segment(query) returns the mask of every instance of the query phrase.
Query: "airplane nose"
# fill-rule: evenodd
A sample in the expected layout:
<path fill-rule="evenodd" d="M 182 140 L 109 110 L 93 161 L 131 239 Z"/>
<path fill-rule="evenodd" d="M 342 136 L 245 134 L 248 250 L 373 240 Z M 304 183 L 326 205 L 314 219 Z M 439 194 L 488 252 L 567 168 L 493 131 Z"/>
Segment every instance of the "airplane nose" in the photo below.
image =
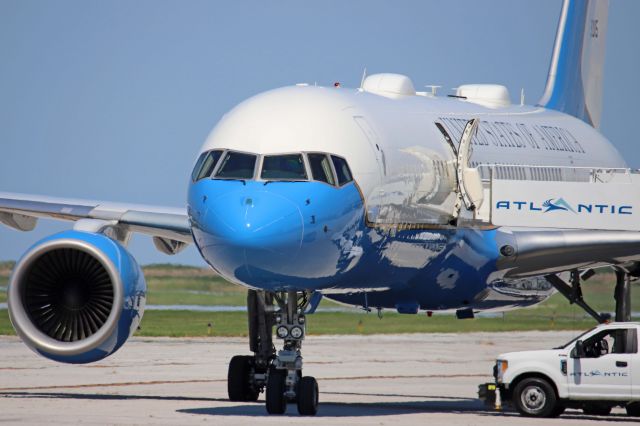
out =
<path fill-rule="evenodd" d="M 301 212 L 296 204 L 282 195 L 263 190 L 258 192 L 240 191 L 221 195 L 213 200 L 207 209 L 206 218 L 207 231 L 212 238 L 212 243 L 225 251 L 225 259 L 235 258 L 232 266 L 240 266 L 238 262 L 260 267 L 268 265 L 272 267 L 283 261 L 291 262 L 299 252 L 303 236 L 303 220 Z"/>

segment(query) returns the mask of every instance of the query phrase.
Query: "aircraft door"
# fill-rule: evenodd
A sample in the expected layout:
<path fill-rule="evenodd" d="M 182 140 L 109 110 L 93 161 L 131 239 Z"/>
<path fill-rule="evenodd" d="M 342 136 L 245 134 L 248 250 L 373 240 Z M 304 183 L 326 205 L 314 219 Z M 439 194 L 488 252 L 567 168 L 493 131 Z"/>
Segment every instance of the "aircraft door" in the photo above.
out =
<path fill-rule="evenodd" d="M 370 147 L 374 155 L 381 175 L 384 176 L 386 175 L 386 162 L 385 155 L 383 149 L 380 145 L 380 140 L 378 135 L 366 119 L 362 116 L 353 116 L 355 122 L 365 135 L 370 145 Z"/>
<path fill-rule="evenodd" d="M 418 142 L 401 147 L 390 147 L 388 154 L 383 150 L 378 134 L 363 116 L 353 116 L 354 120 L 361 130 L 366 135 L 379 167 L 381 181 L 367 196 L 367 222 L 377 225 L 397 225 L 421 227 L 449 225 L 452 221 L 457 199 L 455 158 L 436 143 Z"/>

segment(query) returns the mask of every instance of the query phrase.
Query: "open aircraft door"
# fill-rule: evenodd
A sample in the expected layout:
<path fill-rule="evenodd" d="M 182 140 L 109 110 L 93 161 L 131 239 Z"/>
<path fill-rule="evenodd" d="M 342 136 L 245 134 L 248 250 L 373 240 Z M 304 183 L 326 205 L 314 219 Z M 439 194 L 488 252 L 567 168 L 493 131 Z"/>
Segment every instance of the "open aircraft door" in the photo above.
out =
<path fill-rule="evenodd" d="M 383 176 L 383 182 L 371 192 L 367 199 L 367 219 L 370 225 L 395 226 L 414 228 L 422 228 L 452 226 L 463 223 L 483 223 L 478 220 L 482 212 L 488 218 L 488 210 L 480 212 L 480 208 L 484 205 L 485 189 L 478 170 L 469 167 L 469 159 L 471 155 L 471 141 L 480 121 L 474 119 L 468 122 L 459 142 L 458 149 L 450 142 L 451 152 L 447 152 L 448 148 L 435 149 L 423 146 L 411 146 L 392 152 L 393 156 L 385 162 L 384 153 L 373 148 L 380 156 L 381 166 L 393 168 L 393 172 Z M 367 122 L 354 117 L 366 134 Z"/>

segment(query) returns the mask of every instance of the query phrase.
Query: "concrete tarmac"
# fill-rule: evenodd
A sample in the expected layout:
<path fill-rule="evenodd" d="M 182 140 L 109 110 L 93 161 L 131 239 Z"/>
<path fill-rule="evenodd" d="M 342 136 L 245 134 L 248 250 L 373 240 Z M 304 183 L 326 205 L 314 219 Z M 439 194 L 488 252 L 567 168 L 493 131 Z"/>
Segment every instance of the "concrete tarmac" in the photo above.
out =
<path fill-rule="evenodd" d="M 266 413 L 263 394 L 259 403 L 229 402 L 226 398 L 227 364 L 232 355 L 248 353 L 246 338 L 133 338 L 118 353 L 98 363 L 87 365 L 63 365 L 38 357 L 14 337 L 0 337 L 0 423 L 17 424 L 195 424 L 214 423 L 219 425 L 262 424 L 358 425 L 362 424 L 505 425 L 577 425 L 636 422 L 640 421 L 625 416 L 623 409 L 615 409 L 610 416 L 587 416 L 576 410 L 568 410 L 560 419 L 533 419 L 521 417 L 513 411 L 499 412 L 485 408 L 477 398 L 477 384 L 492 380 L 491 371 L 496 355 L 507 351 L 549 348 L 564 343 L 578 332 L 519 332 L 515 333 L 417 334 L 362 336 L 309 336 L 304 343 L 305 374 L 317 377 L 320 388 L 320 405 L 317 417 L 299 417 L 295 405 L 289 405 L 285 416 L 270 416 Z"/>

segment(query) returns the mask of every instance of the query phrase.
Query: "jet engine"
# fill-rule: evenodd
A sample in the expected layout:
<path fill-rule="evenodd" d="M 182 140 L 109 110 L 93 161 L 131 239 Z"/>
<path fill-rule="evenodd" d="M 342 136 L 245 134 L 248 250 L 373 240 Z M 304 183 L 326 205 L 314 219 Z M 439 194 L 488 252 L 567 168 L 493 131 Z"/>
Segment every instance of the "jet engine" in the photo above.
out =
<path fill-rule="evenodd" d="M 76 231 L 66 231 L 46 238 L 34 245 L 17 263 L 11 277 L 8 290 L 8 302 L 10 318 L 17 333 L 26 345 L 36 352 L 50 359 L 67 363 L 89 363 L 105 358 L 120 348 L 137 328 L 143 314 L 146 295 L 146 286 L 141 269 L 130 253 L 119 243 L 101 234 Z"/>

